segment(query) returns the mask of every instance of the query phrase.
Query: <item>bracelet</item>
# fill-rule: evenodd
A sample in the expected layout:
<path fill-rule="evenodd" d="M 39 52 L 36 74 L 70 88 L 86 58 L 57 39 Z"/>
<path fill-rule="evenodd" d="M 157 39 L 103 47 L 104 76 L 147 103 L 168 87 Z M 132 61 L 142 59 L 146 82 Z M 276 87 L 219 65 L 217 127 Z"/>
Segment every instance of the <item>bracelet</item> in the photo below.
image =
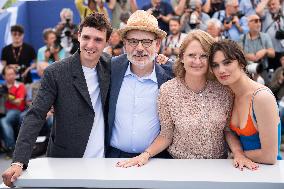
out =
<path fill-rule="evenodd" d="M 144 153 L 148 154 L 149 158 L 153 157 L 152 156 L 150 152 L 146 150 L 142 153 Z"/>
<path fill-rule="evenodd" d="M 22 168 L 23 169 L 24 168 L 22 163 L 18 162 L 14 162 L 10 164 L 12 165 L 10 166 L 16 165 Z"/>

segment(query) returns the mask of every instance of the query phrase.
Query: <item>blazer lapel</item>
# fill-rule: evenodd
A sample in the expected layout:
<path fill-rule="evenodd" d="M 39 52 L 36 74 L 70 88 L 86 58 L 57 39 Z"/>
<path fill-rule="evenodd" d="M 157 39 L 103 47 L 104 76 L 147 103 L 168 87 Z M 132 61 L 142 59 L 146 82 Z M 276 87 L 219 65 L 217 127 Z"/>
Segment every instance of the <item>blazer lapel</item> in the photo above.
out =
<path fill-rule="evenodd" d="M 93 108 L 90 97 L 83 71 L 82 66 L 80 61 L 80 57 L 79 52 L 78 50 L 73 56 L 74 57 L 72 60 L 71 64 L 73 80 L 73 84 L 78 91 L 86 102 L 87 102 L 91 109 L 93 110 Z"/>
<path fill-rule="evenodd" d="M 123 56 L 121 60 L 122 61 L 112 62 L 112 73 L 111 94 L 112 100 L 115 104 L 111 107 L 116 107 L 116 105 L 118 97 L 122 83 L 123 82 L 125 73 L 128 67 L 129 63 L 128 58 L 127 60 L 126 55 L 123 55 Z"/>

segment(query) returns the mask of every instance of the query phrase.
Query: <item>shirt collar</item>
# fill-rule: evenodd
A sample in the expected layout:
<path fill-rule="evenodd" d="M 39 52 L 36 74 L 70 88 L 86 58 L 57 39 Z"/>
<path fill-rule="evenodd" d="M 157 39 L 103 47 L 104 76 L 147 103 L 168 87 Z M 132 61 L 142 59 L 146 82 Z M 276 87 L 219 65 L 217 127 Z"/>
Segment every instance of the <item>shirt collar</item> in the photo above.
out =
<path fill-rule="evenodd" d="M 157 80 L 155 69 L 155 64 L 153 70 L 150 75 L 145 76 L 141 77 L 139 77 L 131 71 L 130 66 L 131 63 L 129 62 L 127 69 L 124 76 L 125 76 L 125 77 L 130 75 L 137 78 L 139 80 L 143 80 L 141 81 L 146 80 L 151 80 L 156 83 L 158 83 Z"/>

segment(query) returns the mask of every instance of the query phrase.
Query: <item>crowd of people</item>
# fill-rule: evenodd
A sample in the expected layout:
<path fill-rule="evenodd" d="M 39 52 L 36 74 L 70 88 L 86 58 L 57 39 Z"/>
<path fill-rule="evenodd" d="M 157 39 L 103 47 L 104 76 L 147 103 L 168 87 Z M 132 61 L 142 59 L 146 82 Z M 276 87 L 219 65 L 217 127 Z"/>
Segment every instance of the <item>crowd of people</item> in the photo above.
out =
<path fill-rule="evenodd" d="M 46 137 L 44 152 L 50 157 L 117 158 L 131 158 L 117 163 L 117 167 L 142 166 L 152 158 L 201 159 L 217 159 L 233 157 L 234 166 L 242 170 L 245 167 L 252 170 L 258 169 L 258 163 L 273 164 L 280 158 L 281 124 L 284 120 L 284 2 L 277 0 L 173 0 L 169 3 L 161 0 L 152 0 L 139 10 L 136 0 L 90 0 L 85 5 L 83 0 L 74 0 L 82 21 L 79 26 L 73 23 L 73 11 L 68 8 L 61 9 L 59 25 L 43 30 L 43 37 L 45 45 L 36 52 L 32 46 L 24 42 L 24 28 L 19 25 L 11 26 L 12 43 L 2 49 L 1 62 L 3 66 L 2 75 L 6 83 L 0 87 L 1 102 L 0 137 L 2 141 L 2 147 L 9 157 L 13 157 L 13 165 L 3 173 L 3 181 L 8 187 L 26 169 L 30 158 L 36 156 L 34 144 L 39 133 L 43 132 Z M 41 81 L 33 82 L 30 71 L 37 68 Z M 110 9 L 110 16 L 105 6 Z"/>

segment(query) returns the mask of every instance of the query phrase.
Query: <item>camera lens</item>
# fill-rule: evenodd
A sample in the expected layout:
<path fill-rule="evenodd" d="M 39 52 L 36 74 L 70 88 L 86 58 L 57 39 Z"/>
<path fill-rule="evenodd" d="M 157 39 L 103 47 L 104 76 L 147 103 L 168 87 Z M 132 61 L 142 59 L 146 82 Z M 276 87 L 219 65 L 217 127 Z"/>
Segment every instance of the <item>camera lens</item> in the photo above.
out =
<path fill-rule="evenodd" d="M 152 11 L 152 15 L 157 18 L 158 16 L 159 18 L 160 13 L 161 13 L 159 9 L 155 9 Z"/>

